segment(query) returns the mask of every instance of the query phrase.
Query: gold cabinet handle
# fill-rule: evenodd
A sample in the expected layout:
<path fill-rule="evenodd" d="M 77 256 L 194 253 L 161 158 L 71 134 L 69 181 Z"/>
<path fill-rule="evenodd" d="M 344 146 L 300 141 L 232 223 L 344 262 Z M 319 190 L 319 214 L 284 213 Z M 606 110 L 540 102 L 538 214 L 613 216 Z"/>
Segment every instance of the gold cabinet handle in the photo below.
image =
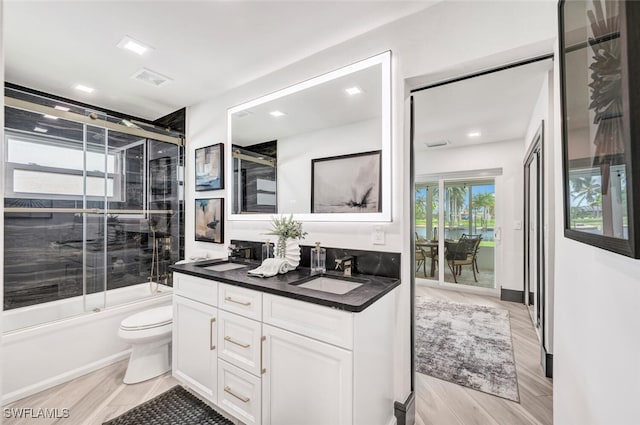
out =
<path fill-rule="evenodd" d="M 224 298 L 226 299 L 224 300 L 231 302 L 245 306 L 247 306 L 251 305 L 251 302 L 245 302 L 236 300 L 229 296 L 228 296 Z"/>
<path fill-rule="evenodd" d="M 214 339 L 213 334 L 213 327 L 216 320 L 216 318 L 215 317 L 210 319 L 210 350 L 215 350 L 216 347 L 215 346 L 213 340 Z"/>
<path fill-rule="evenodd" d="M 260 357 L 260 370 L 261 374 L 267 373 L 266 372 L 266 368 L 263 367 L 263 349 L 264 343 L 266 340 L 266 336 L 262 336 L 261 338 Z"/>
<path fill-rule="evenodd" d="M 229 393 L 229 394 L 245 403 L 249 402 L 250 400 L 250 398 L 245 396 L 240 395 L 234 392 L 229 386 L 225 386 L 224 389 L 225 392 Z"/>
<path fill-rule="evenodd" d="M 229 336 L 225 336 L 224 339 L 225 340 L 239 346 L 243 348 L 249 348 L 250 346 L 250 344 L 243 343 L 233 339 L 233 338 Z"/>

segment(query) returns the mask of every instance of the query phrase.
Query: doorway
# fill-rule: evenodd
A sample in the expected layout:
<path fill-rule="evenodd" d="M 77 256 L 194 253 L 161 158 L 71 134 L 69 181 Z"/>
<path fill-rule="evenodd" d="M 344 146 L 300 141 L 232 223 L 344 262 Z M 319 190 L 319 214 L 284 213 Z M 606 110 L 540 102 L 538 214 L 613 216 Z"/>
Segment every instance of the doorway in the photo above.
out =
<path fill-rule="evenodd" d="M 545 266 L 544 201 L 545 197 L 544 190 L 543 137 L 544 122 L 542 122 L 534 137 L 524 162 L 524 275 L 525 301 L 533 324 L 541 344 L 545 342 L 545 293 Z"/>

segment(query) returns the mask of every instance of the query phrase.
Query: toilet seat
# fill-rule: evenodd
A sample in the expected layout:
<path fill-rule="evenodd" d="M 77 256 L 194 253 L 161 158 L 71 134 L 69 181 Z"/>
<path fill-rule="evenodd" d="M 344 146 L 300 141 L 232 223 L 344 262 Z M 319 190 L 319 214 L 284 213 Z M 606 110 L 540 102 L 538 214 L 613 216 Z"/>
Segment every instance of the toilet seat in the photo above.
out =
<path fill-rule="evenodd" d="M 121 323 L 120 328 L 126 331 L 132 331 L 150 329 L 172 324 L 172 306 L 168 305 L 151 309 L 137 313 L 124 319 Z"/>

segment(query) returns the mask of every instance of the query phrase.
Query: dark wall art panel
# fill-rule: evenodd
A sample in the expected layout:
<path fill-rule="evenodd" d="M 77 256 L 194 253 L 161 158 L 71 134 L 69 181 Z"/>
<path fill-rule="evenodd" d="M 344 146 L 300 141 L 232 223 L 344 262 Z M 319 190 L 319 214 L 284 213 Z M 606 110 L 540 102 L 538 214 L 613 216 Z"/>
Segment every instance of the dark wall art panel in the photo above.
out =
<path fill-rule="evenodd" d="M 313 159 L 311 170 L 312 174 L 311 183 L 311 213 L 362 213 L 381 212 L 381 150 L 375 151 L 324 158 Z"/>

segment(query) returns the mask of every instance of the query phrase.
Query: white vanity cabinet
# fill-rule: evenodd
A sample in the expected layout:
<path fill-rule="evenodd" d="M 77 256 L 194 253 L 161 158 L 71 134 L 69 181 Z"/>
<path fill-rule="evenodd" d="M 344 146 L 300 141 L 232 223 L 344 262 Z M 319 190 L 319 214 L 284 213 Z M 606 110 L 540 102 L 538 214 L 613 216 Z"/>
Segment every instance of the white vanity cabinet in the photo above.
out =
<path fill-rule="evenodd" d="M 184 275 L 175 273 L 174 330 L 174 376 L 246 425 L 388 425 L 393 423 L 393 349 L 391 345 L 393 322 L 393 295 L 387 294 L 360 312 L 350 312 L 210 280 L 205 281 L 217 290 L 217 308 L 188 299 L 181 288 Z M 213 340 L 216 346 L 207 359 L 204 352 Z M 216 322 L 210 329 L 208 320 L 216 312 Z M 204 296 L 211 298 L 210 289 Z"/>
<path fill-rule="evenodd" d="M 182 274 L 174 274 L 174 285 L 172 345 L 172 367 L 174 376 L 212 402 L 217 404 L 217 367 L 218 360 L 217 347 L 218 311 L 216 307 L 217 301 L 217 283 L 209 280 Z"/>
<path fill-rule="evenodd" d="M 350 425 L 353 417 L 352 352 L 344 349 L 265 324 L 262 329 L 266 338 L 264 346 L 264 360 L 265 372 L 262 378 L 263 407 L 262 414 L 262 425 L 309 425 L 313 424 Z"/>

